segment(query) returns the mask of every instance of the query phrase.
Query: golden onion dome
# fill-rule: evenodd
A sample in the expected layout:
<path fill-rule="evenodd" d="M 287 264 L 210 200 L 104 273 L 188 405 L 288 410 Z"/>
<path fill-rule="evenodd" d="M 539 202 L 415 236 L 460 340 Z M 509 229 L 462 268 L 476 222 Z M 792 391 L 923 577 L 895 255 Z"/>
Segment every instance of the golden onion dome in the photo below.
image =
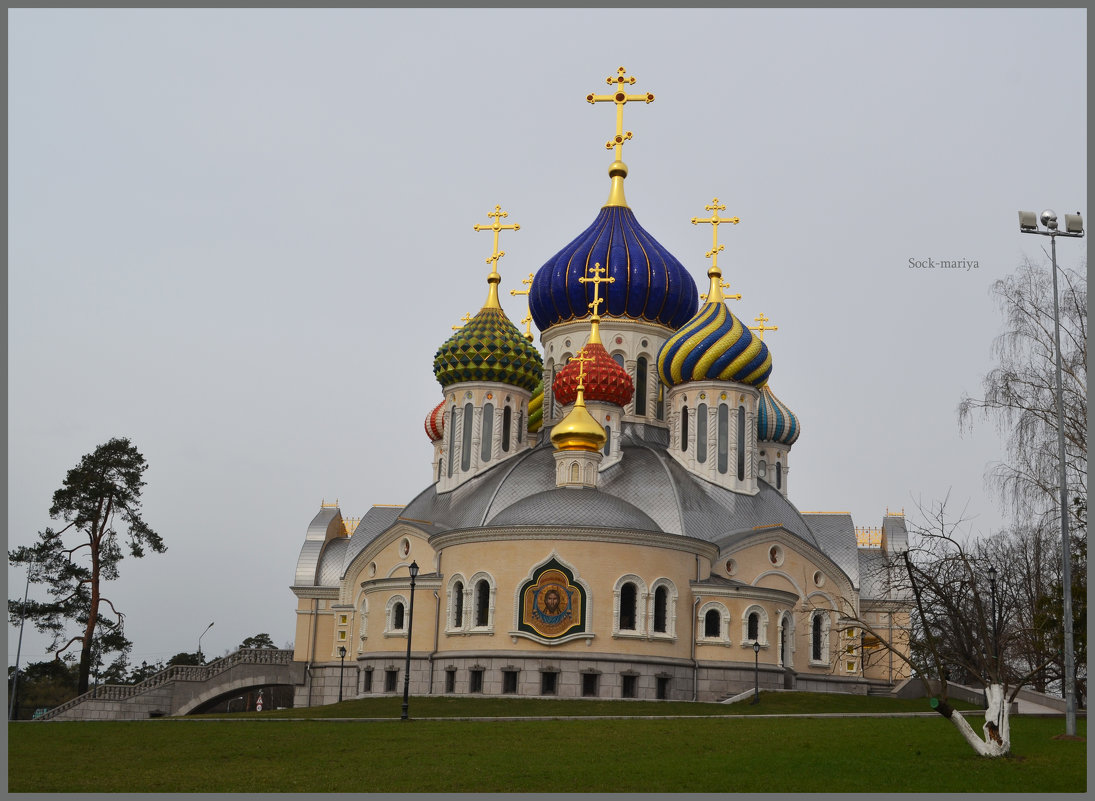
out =
<path fill-rule="evenodd" d="M 574 406 L 564 419 L 553 427 L 551 435 L 552 444 L 558 450 L 575 450 L 595 452 L 602 449 L 607 439 L 606 431 L 587 411 L 584 400 L 584 388 L 579 386 Z"/>

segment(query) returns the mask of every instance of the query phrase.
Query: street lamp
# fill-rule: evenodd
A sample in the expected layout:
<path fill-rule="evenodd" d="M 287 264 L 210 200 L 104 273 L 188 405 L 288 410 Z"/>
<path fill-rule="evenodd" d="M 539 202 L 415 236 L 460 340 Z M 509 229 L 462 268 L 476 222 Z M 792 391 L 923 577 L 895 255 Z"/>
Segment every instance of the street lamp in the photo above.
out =
<path fill-rule="evenodd" d="M 755 658 L 755 686 L 754 697 L 750 705 L 759 703 L 759 652 L 761 647 L 758 641 L 754 640 L 753 647 Z"/>
<path fill-rule="evenodd" d="M 1034 212 L 1019 211 L 1020 229 L 1021 233 L 1045 235 L 1051 237 L 1051 252 L 1054 299 L 1054 324 L 1056 356 L 1056 397 L 1058 421 L 1058 440 L 1060 511 L 1062 546 L 1062 570 L 1064 670 L 1064 693 L 1066 705 L 1066 735 L 1074 736 L 1076 732 L 1075 668 L 1072 623 L 1071 576 L 1067 512 L 1067 497 L 1065 459 L 1062 375 L 1062 365 L 1055 240 L 1057 236 L 1084 237 L 1083 220 L 1080 213 L 1065 215 L 1066 231 L 1059 231 L 1057 216 L 1052 210 L 1044 210 L 1039 219 L 1045 231 L 1039 230 Z"/>
<path fill-rule="evenodd" d="M 344 662 L 347 652 L 345 646 L 340 646 L 338 652 L 340 659 L 340 674 L 339 691 L 338 702 L 341 703 L 343 699 L 343 686 Z"/>
<path fill-rule="evenodd" d="M 408 616 L 407 637 L 407 645 L 403 697 L 401 720 L 408 720 L 409 684 L 409 679 L 411 648 L 411 641 L 413 626 L 413 615 L 415 580 L 419 571 L 419 566 L 414 560 L 409 567 L 410 579 L 410 603 Z"/>
<path fill-rule="evenodd" d="M 199 665 L 204 663 L 202 656 L 201 645 L 201 641 L 205 634 L 209 629 L 213 627 L 214 623 L 215 622 L 211 622 L 199 637 L 198 642 L 198 648 L 197 653 L 198 661 Z"/>
<path fill-rule="evenodd" d="M 26 584 L 23 605 L 21 608 L 19 638 L 18 637 L 17 655 L 14 674 L 12 682 L 10 702 L 9 705 L 9 720 L 14 720 L 16 696 L 17 685 L 19 676 L 19 669 L 21 654 L 21 646 L 25 624 L 27 602 L 29 595 L 29 585 L 31 582 L 31 572 L 34 562 L 28 563 Z"/>
<path fill-rule="evenodd" d="M 999 669 L 999 651 L 997 627 L 996 604 L 996 584 L 997 572 L 994 566 L 990 566 L 987 572 L 990 584 L 991 600 L 992 629 L 993 647 L 993 657 L 997 664 L 997 669 Z"/>
<path fill-rule="evenodd" d="M 226 713 L 230 713 L 231 709 L 231 704 L 236 701 L 244 701 L 243 695 L 235 698 L 229 699 L 226 710 Z"/>

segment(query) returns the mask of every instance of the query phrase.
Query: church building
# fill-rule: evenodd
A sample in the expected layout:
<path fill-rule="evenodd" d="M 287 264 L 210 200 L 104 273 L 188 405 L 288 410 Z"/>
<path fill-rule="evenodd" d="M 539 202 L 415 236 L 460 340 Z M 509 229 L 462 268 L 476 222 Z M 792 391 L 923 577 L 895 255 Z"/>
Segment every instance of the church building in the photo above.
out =
<path fill-rule="evenodd" d="M 640 224 L 625 198 L 623 107 L 628 102 L 652 102 L 653 95 L 627 93 L 636 80 L 620 68 L 607 95 L 588 95 L 587 101 L 615 103 L 617 121 L 607 200 L 588 227 L 545 262 L 530 282 L 528 301 L 540 348 L 507 317 L 500 305 L 499 240 L 507 215 L 499 205 L 490 215 L 494 241 L 484 307 L 438 347 L 432 363 L 441 398 L 422 398 L 425 434 L 432 443 L 431 483 L 405 506 L 374 506 L 360 519 L 345 518 L 337 505 L 323 504 L 307 528 L 291 588 L 297 599 L 294 660 L 305 665 L 306 683 L 295 690 L 297 707 L 337 701 L 341 674 L 346 697 L 403 693 L 409 643 L 411 695 L 471 694 L 715 701 L 759 687 L 854 693 L 888 689 L 908 675 L 901 660 L 888 657 L 880 638 L 907 649 L 909 605 L 888 586 L 887 564 L 908 545 L 904 516 L 886 513 L 877 529 L 857 529 L 848 513 L 802 512 L 791 502 L 791 453 L 803 430 L 799 418 L 772 390 L 774 357 L 764 339 L 766 316 L 748 326 L 730 309 L 719 264 L 719 224 L 737 224 L 717 198 L 705 206 L 714 239 L 703 285 Z M 870 635 L 855 620 L 870 622 Z"/>

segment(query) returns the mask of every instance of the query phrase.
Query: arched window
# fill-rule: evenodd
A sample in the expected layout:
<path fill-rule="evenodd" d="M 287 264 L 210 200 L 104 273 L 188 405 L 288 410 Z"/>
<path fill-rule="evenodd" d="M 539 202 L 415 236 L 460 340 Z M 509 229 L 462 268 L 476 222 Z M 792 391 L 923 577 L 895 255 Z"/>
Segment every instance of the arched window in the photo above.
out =
<path fill-rule="evenodd" d="M 745 476 L 745 411 L 744 406 L 739 406 L 738 410 L 737 443 L 737 477 L 739 481 L 744 480 Z"/>
<path fill-rule="evenodd" d="M 664 420 L 665 413 L 664 406 L 664 395 L 665 385 L 659 381 L 656 405 L 656 416 L 658 420 Z"/>
<path fill-rule="evenodd" d="M 828 614 L 822 611 L 814 612 L 811 622 L 811 662 L 822 662 L 826 660 L 828 652 L 828 625 L 829 621 Z"/>
<path fill-rule="evenodd" d="M 641 356 L 637 358 L 636 369 L 635 392 L 635 411 L 636 415 L 642 416 L 646 414 L 647 392 L 647 359 Z"/>
<path fill-rule="evenodd" d="M 470 469 L 471 451 L 473 420 L 473 404 L 467 403 L 464 408 L 463 423 L 462 451 L 461 454 L 461 470 L 466 471 Z"/>
<path fill-rule="evenodd" d="M 623 353 L 616 353 L 611 356 L 617 363 L 621 367 L 625 366 Z"/>
<path fill-rule="evenodd" d="M 523 407 L 519 412 L 518 422 L 517 429 L 517 443 L 520 444 L 522 443 L 523 430 L 524 426 L 524 418 L 523 416 L 524 412 Z"/>
<path fill-rule="evenodd" d="M 701 402 L 697 408 L 697 421 L 696 426 L 697 430 L 696 437 L 697 441 L 696 448 L 697 461 L 702 464 L 706 462 L 707 438 L 707 404 Z"/>
<path fill-rule="evenodd" d="M 454 464 L 454 454 L 455 450 L 454 445 L 455 441 L 456 405 L 451 407 L 448 425 L 449 432 L 448 477 L 452 477 Z"/>
<path fill-rule="evenodd" d="M 484 627 L 489 625 L 490 595 L 490 585 L 486 579 L 481 579 L 476 583 L 475 602 L 475 626 Z"/>
<path fill-rule="evenodd" d="M 611 426 L 606 424 L 605 429 L 606 437 L 605 444 L 603 449 L 603 453 L 606 457 L 610 455 L 611 449 Z"/>
<path fill-rule="evenodd" d="M 720 404 L 718 408 L 717 423 L 717 454 L 718 458 L 717 467 L 719 474 L 725 474 L 728 470 L 728 407 L 724 404 Z"/>
<path fill-rule="evenodd" d="M 776 466 L 776 485 L 777 489 L 782 489 L 782 468 L 781 463 L 777 461 Z"/>
<path fill-rule="evenodd" d="M 687 451 L 688 439 L 688 428 L 689 424 L 688 407 L 686 405 L 682 407 L 681 418 L 681 438 L 680 445 L 681 451 Z"/>
<path fill-rule="evenodd" d="M 653 631 L 659 633 L 665 633 L 667 629 L 668 605 L 668 589 L 664 586 L 658 586 L 655 591 L 654 596 L 654 612 Z"/>
<path fill-rule="evenodd" d="M 581 480 L 580 475 L 580 468 L 579 463 L 575 462 L 571 464 L 569 474 L 570 476 L 569 481 L 572 483 L 580 483 Z"/>
<path fill-rule="evenodd" d="M 359 631 L 360 642 L 359 646 L 359 650 L 364 650 L 364 643 L 367 637 L 368 603 L 367 599 L 362 598 L 359 615 L 360 620 Z"/>
<path fill-rule="evenodd" d="M 481 461 L 485 463 L 490 460 L 492 450 L 494 406 L 488 402 L 483 409 L 481 447 Z"/>
<path fill-rule="evenodd" d="M 453 612 L 452 617 L 452 627 L 456 629 L 463 628 L 464 622 L 464 583 L 458 580 L 453 586 L 451 592 L 451 600 Z"/>
<path fill-rule="evenodd" d="M 755 612 L 751 612 L 748 617 L 747 628 L 747 640 L 757 641 L 759 637 L 759 625 L 760 621 L 759 614 Z"/>
<path fill-rule="evenodd" d="M 508 405 L 504 407 L 502 427 L 502 439 L 501 446 L 503 452 L 508 453 L 510 445 L 512 418 L 512 408 Z"/>
<path fill-rule="evenodd" d="M 746 609 L 743 617 L 742 630 L 742 643 L 758 642 L 762 645 L 768 645 L 768 614 L 761 606 L 753 605 Z"/>
<path fill-rule="evenodd" d="M 392 615 L 392 629 L 396 631 L 400 631 L 404 630 L 405 616 L 403 602 L 398 602 L 393 606 Z"/>
<path fill-rule="evenodd" d="M 721 635 L 721 616 L 718 610 L 714 609 L 709 609 L 704 616 L 704 636 L 708 638 L 719 638 Z"/>
<path fill-rule="evenodd" d="M 635 584 L 628 582 L 621 587 L 620 600 L 619 629 L 624 630 L 636 630 L 637 608 L 637 590 Z"/>

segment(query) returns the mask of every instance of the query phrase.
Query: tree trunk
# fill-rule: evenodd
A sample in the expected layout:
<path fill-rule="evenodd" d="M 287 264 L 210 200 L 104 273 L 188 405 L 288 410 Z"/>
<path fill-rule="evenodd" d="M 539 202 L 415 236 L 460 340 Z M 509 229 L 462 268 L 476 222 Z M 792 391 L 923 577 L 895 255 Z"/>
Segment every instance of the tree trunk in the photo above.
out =
<path fill-rule="evenodd" d="M 961 714 L 952 710 L 945 703 L 937 710 L 950 720 L 974 750 L 981 756 L 992 757 L 1007 756 L 1010 752 L 1010 740 L 1009 707 L 1007 703 L 1004 688 L 1000 683 L 987 686 L 985 691 L 988 707 L 985 712 L 984 739 L 978 736 L 970 724 Z"/>

